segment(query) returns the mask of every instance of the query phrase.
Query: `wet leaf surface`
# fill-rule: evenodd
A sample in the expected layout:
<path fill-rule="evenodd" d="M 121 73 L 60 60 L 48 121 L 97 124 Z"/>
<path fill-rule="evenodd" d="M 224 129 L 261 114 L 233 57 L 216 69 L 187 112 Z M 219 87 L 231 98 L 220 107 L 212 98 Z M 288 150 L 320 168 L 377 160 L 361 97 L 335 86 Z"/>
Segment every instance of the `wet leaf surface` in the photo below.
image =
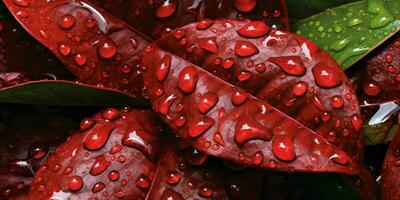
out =
<path fill-rule="evenodd" d="M 205 19 L 219 19 L 224 18 L 261 20 L 279 29 L 289 30 L 289 25 L 286 5 L 283 0 L 210 0 L 204 1 L 182 0 L 157 0 L 153 1 L 143 0 L 137 0 L 133 1 L 125 0 L 118 1 L 106 0 L 89 0 L 93 3 L 105 9 L 134 27 L 144 34 L 151 36 L 156 39 L 162 35 L 182 26 Z"/>
<path fill-rule="evenodd" d="M 347 69 L 359 60 L 400 29 L 400 11 L 396 8 L 400 7 L 399 2 L 395 0 L 386 1 L 378 0 L 368 0 L 345 5 L 321 13 L 296 23 L 293 27 L 293 31 L 308 38 L 322 48 L 329 52 L 336 60 L 343 69 Z"/>
<path fill-rule="evenodd" d="M 51 51 L 80 81 L 102 87 L 118 89 L 129 93 L 143 103 L 142 92 L 143 82 L 140 74 L 140 70 L 137 65 L 141 58 L 139 54 L 147 43 L 146 39 L 121 21 L 101 10 L 84 1 L 77 1 L 71 2 L 68 0 L 46 2 L 48 1 L 39 1 L 31 2 L 26 6 L 22 6 L 10 0 L 11 1 L 4 1 L 10 11 L 27 31 Z"/>

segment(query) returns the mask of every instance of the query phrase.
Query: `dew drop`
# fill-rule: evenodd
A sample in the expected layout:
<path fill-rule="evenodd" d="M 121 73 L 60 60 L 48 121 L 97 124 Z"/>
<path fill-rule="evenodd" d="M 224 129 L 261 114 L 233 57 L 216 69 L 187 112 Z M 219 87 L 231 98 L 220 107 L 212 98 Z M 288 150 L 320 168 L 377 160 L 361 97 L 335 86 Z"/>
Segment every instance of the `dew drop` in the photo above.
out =
<path fill-rule="evenodd" d="M 204 19 L 200 21 L 196 24 L 196 29 L 199 30 L 203 30 L 207 29 L 212 26 L 215 22 L 211 20 L 207 19 Z"/>
<path fill-rule="evenodd" d="M 343 107 L 344 105 L 344 101 L 342 97 L 338 95 L 331 97 L 330 101 L 330 105 L 334 108 L 338 109 Z"/>
<path fill-rule="evenodd" d="M 115 181 L 119 179 L 120 175 L 120 173 L 118 171 L 114 170 L 112 171 L 108 174 L 108 177 L 110 181 Z"/>
<path fill-rule="evenodd" d="M 111 162 L 106 160 L 106 157 L 103 155 L 99 155 L 101 156 L 96 157 L 95 162 L 90 170 L 90 174 L 94 176 L 96 176 L 104 172 L 111 164 Z"/>
<path fill-rule="evenodd" d="M 104 189 L 106 185 L 105 184 L 101 182 L 98 182 L 94 184 L 92 188 L 92 192 L 95 193 L 99 192 Z"/>
<path fill-rule="evenodd" d="M 68 45 L 62 44 L 61 43 L 58 47 L 58 51 L 61 55 L 66 56 L 70 54 L 71 50 L 71 49 Z"/>
<path fill-rule="evenodd" d="M 161 196 L 160 200 L 185 200 L 182 195 L 175 191 L 169 188 L 168 188 L 164 190 Z"/>
<path fill-rule="evenodd" d="M 218 47 L 216 39 L 218 39 L 215 37 L 212 37 L 208 38 L 201 38 L 198 43 L 199 47 L 206 51 L 210 52 L 215 54 L 218 53 Z"/>
<path fill-rule="evenodd" d="M 98 49 L 98 52 L 101 58 L 108 59 L 112 58 L 117 52 L 117 48 L 114 42 L 110 41 L 109 42 L 105 42 L 100 45 Z"/>
<path fill-rule="evenodd" d="M 264 22 L 258 21 L 254 21 L 247 24 L 237 31 L 239 35 L 244 37 L 251 38 L 257 38 L 265 35 L 270 32 L 270 27 L 265 24 Z"/>
<path fill-rule="evenodd" d="M 159 18 L 166 18 L 170 16 L 176 11 L 177 7 L 177 0 L 164 0 L 161 4 L 157 9 L 155 15 Z"/>
<path fill-rule="evenodd" d="M 217 95 L 215 93 L 211 92 L 206 92 L 208 93 L 203 94 L 199 101 L 198 106 L 199 111 L 204 114 L 208 112 L 210 110 L 218 103 L 219 99 Z"/>
<path fill-rule="evenodd" d="M 167 54 L 161 59 L 161 60 L 159 64 L 157 65 L 156 70 L 156 74 L 155 72 L 156 77 L 159 82 L 163 82 L 167 76 L 169 72 L 171 63 L 171 59 L 172 59 L 171 55 Z"/>
<path fill-rule="evenodd" d="M 337 71 L 333 68 L 328 66 L 323 66 L 325 65 L 317 64 L 312 70 L 315 81 L 316 82 L 318 86 L 325 88 L 332 88 L 338 86 L 342 84 L 342 82 Z"/>
<path fill-rule="evenodd" d="M 82 177 L 78 176 L 72 176 L 68 178 L 68 186 L 71 191 L 79 191 L 83 186 L 83 181 Z"/>
<path fill-rule="evenodd" d="M 197 70 L 192 66 L 186 66 L 180 73 L 178 79 L 178 87 L 184 92 L 189 94 L 193 92 L 196 88 L 199 77 L 198 78 Z"/>
<path fill-rule="evenodd" d="M 295 160 L 296 156 L 293 142 L 291 138 L 285 135 L 276 135 L 272 140 L 272 150 L 275 156 L 279 159 L 283 161 L 291 161 Z"/>
<path fill-rule="evenodd" d="M 234 48 L 234 52 L 239 56 L 244 57 L 248 57 L 257 54 L 259 51 L 256 46 L 252 43 L 247 41 L 243 41 L 239 40 L 240 41 L 237 41 Z"/>
<path fill-rule="evenodd" d="M 291 75 L 296 76 L 301 76 L 305 74 L 306 73 L 306 69 L 300 57 L 296 56 L 283 56 L 281 57 L 277 57 L 269 58 L 269 62 L 270 61 L 278 66 L 285 72 Z"/>
<path fill-rule="evenodd" d="M 89 150 L 97 150 L 103 147 L 106 143 L 111 133 L 115 128 L 115 125 L 111 124 L 104 124 L 104 126 L 97 126 L 88 131 L 84 144 L 84 147 Z"/>
<path fill-rule="evenodd" d="M 67 14 L 62 17 L 61 18 L 58 23 L 59 27 L 63 29 L 69 29 L 73 27 L 75 23 L 75 17 L 69 14 Z"/>
<path fill-rule="evenodd" d="M 198 192 L 199 196 L 206 198 L 208 198 L 212 197 L 214 192 L 213 191 L 210 187 L 206 186 L 202 186 L 200 187 Z"/>
<path fill-rule="evenodd" d="M 150 183 L 147 177 L 142 175 L 140 176 L 136 179 L 135 183 L 138 188 L 144 189 L 148 189 L 150 185 Z"/>
<path fill-rule="evenodd" d="M 292 90 L 295 95 L 298 96 L 302 96 L 307 92 L 308 88 L 308 84 L 305 82 L 301 81 L 299 82 L 298 82 L 294 85 Z"/>
<path fill-rule="evenodd" d="M 175 185 L 179 183 L 181 179 L 182 175 L 180 173 L 176 172 L 171 172 L 167 178 L 167 180 L 166 180 L 168 184 L 173 185 Z"/>
<path fill-rule="evenodd" d="M 235 0 L 234 5 L 237 10 L 241 12 L 249 12 L 253 10 L 256 6 L 257 1 L 255 0 Z"/>
<path fill-rule="evenodd" d="M 214 119 L 204 116 L 198 119 L 194 120 L 189 124 L 188 131 L 190 137 L 194 138 L 198 137 L 203 134 L 210 128 L 214 125 L 215 122 Z"/>
<path fill-rule="evenodd" d="M 244 103 L 247 99 L 249 95 L 247 92 L 241 91 L 237 91 L 233 93 L 231 99 L 232 104 L 236 106 L 239 106 Z"/>
<path fill-rule="evenodd" d="M 272 131 L 268 128 L 263 126 L 250 116 L 246 116 L 248 117 L 241 117 L 237 122 L 235 128 L 235 133 L 234 138 L 236 143 L 240 146 L 250 140 L 259 139 L 264 141 L 268 141 L 271 140 L 272 136 Z"/>

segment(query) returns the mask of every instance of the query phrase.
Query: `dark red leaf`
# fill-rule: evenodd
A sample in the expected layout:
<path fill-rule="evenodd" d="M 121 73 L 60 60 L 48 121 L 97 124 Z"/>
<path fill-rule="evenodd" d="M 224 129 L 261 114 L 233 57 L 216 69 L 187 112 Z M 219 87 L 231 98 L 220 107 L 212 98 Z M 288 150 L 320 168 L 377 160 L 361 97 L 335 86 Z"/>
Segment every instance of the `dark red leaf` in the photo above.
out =
<path fill-rule="evenodd" d="M 247 18 L 254 20 L 261 20 L 278 29 L 289 30 L 289 26 L 287 12 L 286 3 L 282 0 L 209 0 L 205 1 L 183 0 L 156 0 L 152 1 L 144 0 L 137 0 L 133 1 L 127 0 L 116 1 L 108 0 L 90 0 L 91 2 L 108 11 L 115 16 L 125 21 L 143 33 L 157 39 L 162 35 L 171 31 L 176 28 L 186 25 L 193 22 L 200 21 L 207 18 L 212 19 L 232 18 L 241 20 Z"/>
<path fill-rule="evenodd" d="M 9 114 L 3 108 L 1 113 L 4 131 L 0 136 L 0 199 L 23 199 L 27 194 L 28 189 L 35 172 L 39 166 L 55 148 L 58 144 L 62 143 L 72 130 L 74 130 L 77 126 L 76 122 L 66 118 L 48 114 L 39 114 L 23 115 L 16 117 L 3 117 Z"/>
<path fill-rule="evenodd" d="M 129 92 L 135 97 L 143 102 L 142 95 L 142 86 L 143 86 L 140 69 L 137 65 L 141 58 L 138 54 L 147 44 L 147 40 L 138 34 L 124 23 L 115 18 L 102 10 L 95 7 L 85 1 L 72 1 L 67 0 L 57 1 L 27 1 L 26 5 L 22 5 L 18 2 L 11 0 L 3 1 L 12 13 L 27 31 L 55 54 L 78 79 L 83 82 L 109 88 L 115 88 Z"/>
<path fill-rule="evenodd" d="M 254 22 L 222 21 L 213 24 L 207 29 L 196 29 L 197 24 L 192 24 L 179 29 L 156 42 L 161 48 L 181 57 L 213 74 L 227 82 L 245 90 L 260 99 L 265 100 L 276 108 L 318 133 L 331 143 L 344 150 L 356 160 L 362 160 L 363 143 L 360 131 L 362 123 L 358 102 L 350 81 L 334 60 L 324 51 L 317 47 L 309 41 L 297 35 L 275 30 L 266 29 L 259 35 L 259 29 L 247 29 L 248 26 L 256 26 Z M 204 38 L 213 38 L 218 51 L 211 53 L 202 47 L 203 43 L 211 44 Z M 256 34 L 261 37 L 249 37 L 244 34 L 246 29 L 247 35 Z M 175 38 L 177 31 L 185 37 Z"/>
<path fill-rule="evenodd" d="M 13 17 L 8 15 L 8 12 L 1 2 L 0 7 L 1 14 L 0 17 L 0 88 L 9 86 L 33 80 L 51 79 L 49 80 L 58 79 L 70 79 L 72 76 L 58 61 L 56 57 L 42 45 L 34 39 L 27 33 L 23 29 L 14 19 Z"/>
<path fill-rule="evenodd" d="M 382 199 L 385 200 L 392 200 L 399 199 L 400 195 L 400 189 L 399 191 L 400 183 L 400 178 L 399 180 L 400 174 L 400 136 L 399 131 L 396 136 L 391 140 L 390 146 L 386 154 L 382 169 L 382 177 L 381 181 L 382 195 Z"/>
<path fill-rule="evenodd" d="M 191 199 L 196 199 L 200 197 L 213 199 L 254 200 L 260 199 L 261 190 L 261 186 L 263 175 L 258 171 L 253 170 L 235 171 L 231 171 L 223 166 L 207 161 L 199 166 L 193 166 L 191 155 L 186 153 L 191 149 L 179 150 L 174 150 L 173 141 L 168 148 L 171 151 L 166 151 L 162 158 L 158 164 L 158 170 L 156 174 L 151 188 L 147 197 L 148 200 L 158 199 L 163 200 L 169 200 L 165 197 L 176 197 L 176 200 Z M 178 198 L 178 196 L 183 198 Z"/>
<path fill-rule="evenodd" d="M 377 104 L 386 102 L 391 101 L 395 101 L 400 99 L 400 32 L 398 32 L 389 40 L 382 45 L 372 53 L 366 61 L 359 65 L 364 71 L 360 78 L 360 86 L 359 90 L 361 91 L 360 100 L 362 100 L 363 104 Z"/>
<path fill-rule="evenodd" d="M 238 190 L 238 199 L 258 199 L 260 194 L 262 177 L 255 171 L 236 173 L 245 175 L 250 178 L 244 181 L 241 176 L 230 174 L 216 165 L 206 164 L 204 159 L 198 166 L 192 166 L 189 160 L 194 159 L 191 155 L 184 156 L 186 147 L 173 142 L 163 136 L 161 128 L 152 112 L 143 110 L 119 110 L 110 108 L 90 118 L 84 119 L 81 124 L 81 132 L 72 136 L 53 153 L 40 168 L 35 177 L 29 193 L 29 198 L 33 199 L 62 198 L 77 198 L 81 199 L 94 198 L 102 199 L 106 198 L 133 199 L 168 199 L 172 197 L 185 199 L 196 198 L 207 196 L 213 199 L 228 199 L 229 188 L 232 187 L 233 191 Z M 183 150 L 176 150 L 179 146 Z M 161 153 L 161 160 L 158 159 Z"/>
<path fill-rule="evenodd" d="M 150 112 L 146 111 L 121 111 L 114 109 L 108 109 L 101 113 L 97 114 L 92 118 L 88 118 L 82 121 L 81 126 L 81 133 L 77 133 L 72 136 L 53 153 L 40 168 L 30 189 L 29 197 L 33 199 L 46 199 L 52 197 L 57 197 L 61 198 L 66 196 L 75 198 L 84 199 L 96 197 L 100 199 L 105 198 L 114 198 L 120 195 L 125 198 L 144 198 L 149 187 L 157 164 L 149 160 L 157 160 L 159 154 L 160 146 L 159 129 Z"/>
<path fill-rule="evenodd" d="M 147 48 L 143 61 L 145 68 L 145 84 L 154 110 L 158 112 L 171 128 L 200 151 L 241 164 L 284 171 L 331 172 L 350 174 L 358 174 L 363 181 L 366 198 L 375 198 L 374 178 L 357 163 L 361 160 L 363 145 L 359 131 L 362 123 L 359 113 L 359 107 L 353 89 L 348 86 L 350 82 L 343 72 L 329 55 L 299 36 L 274 30 L 268 35 L 258 40 L 238 38 L 236 31 L 247 25 L 246 22 L 220 21 L 211 26 L 210 31 L 196 30 L 196 24 L 192 24 L 164 37 L 154 45 Z M 298 75 L 304 75 L 301 84 L 310 86 L 310 93 L 300 92 L 304 97 L 296 97 L 292 88 L 299 82 Z M 210 54 L 208 49 L 202 48 L 202 43 L 214 44 L 220 55 Z M 266 99 L 300 121 L 290 118 L 274 107 L 260 99 Z M 291 109 L 296 102 L 289 106 L 283 102 L 286 98 L 298 99 L 298 105 Z M 254 68 L 261 65 L 269 69 L 261 76 Z M 167 69 L 167 79 L 157 79 L 155 75 Z M 170 66 L 165 67 L 163 58 L 171 58 Z M 217 75 L 220 79 L 195 66 L 199 66 Z M 245 92 L 241 88 L 256 94 L 259 99 Z M 176 54 L 181 57 L 160 50 L 158 46 Z M 319 133 L 312 131 L 299 122 L 303 123 Z M 186 37 L 175 37 L 178 32 Z M 204 100 L 203 95 L 214 98 Z M 335 130 L 347 133 L 336 134 Z M 235 84 L 234 87 L 222 80 Z M 209 37 L 218 39 L 201 39 Z M 193 63 L 180 59 L 185 58 Z M 350 110 L 343 110 L 344 106 Z"/>

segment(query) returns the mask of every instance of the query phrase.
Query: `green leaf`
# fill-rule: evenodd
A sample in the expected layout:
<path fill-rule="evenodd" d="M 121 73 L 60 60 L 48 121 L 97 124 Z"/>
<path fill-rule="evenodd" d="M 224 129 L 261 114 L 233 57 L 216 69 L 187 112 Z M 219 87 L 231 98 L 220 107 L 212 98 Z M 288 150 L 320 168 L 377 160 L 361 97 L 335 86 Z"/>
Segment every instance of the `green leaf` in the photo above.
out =
<path fill-rule="evenodd" d="M 127 94 L 117 90 L 102 88 L 66 81 L 34 81 L 10 87 L 0 90 L 0 102 L 5 103 L 19 103 L 23 104 L 46 105 L 78 106 L 127 106 L 131 105 L 137 107 L 145 106 L 142 103 L 138 102 L 132 97 Z"/>
<path fill-rule="evenodd" d="M 308 38 L 322 48 L 326 50 L 333 56 L 343 69 L 347 69 L 395 33 L 400 29 L 400 0 L 369 0 L 343 5 L 333 9 L 329 9 L 319 14 L 303 20 L 297 23 L 293 27 L 293 31 Z"/>
<path fill-rule="evenodd" d="M 306 18 L 323 11 L 326 9 L 353 2 L 358 1 L 360 0 L 286 0 L 286 1 L 291 22 L 294 23 L 302 19 Z"/>

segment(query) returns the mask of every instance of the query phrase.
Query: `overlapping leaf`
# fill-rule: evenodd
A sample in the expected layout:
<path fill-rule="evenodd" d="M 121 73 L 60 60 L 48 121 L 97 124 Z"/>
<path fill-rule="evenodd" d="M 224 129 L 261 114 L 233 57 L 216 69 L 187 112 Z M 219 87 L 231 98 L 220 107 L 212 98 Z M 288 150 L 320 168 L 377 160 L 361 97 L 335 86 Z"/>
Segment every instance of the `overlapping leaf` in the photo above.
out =
<path fill-rule="evenodd" d="M 288 18 L 285 1 L 281 0 L 210 0 L 204 1 L 182 0 L 156 0 L 152 1 L 144 0 L 137 0 L 133 1 L 127 0 L 116 1 L 108 0 L 89 0 L 93 3 L 105 9 L 115 16 L 119 17 L 143 33 L 156 39 L 162 35 L 182 26 L 204 19 L 215 19 L 228 18 L 241 19 L 246 18 L 254 20 L 261 20 L 278 29 L 289 30 Z"/>
<path fill-rule="evenodd" d="M 132 96 L 143 102 L 142 95 L 142 79 L 140 74 L 140 70 L 137 65 L 141 58 L 138 54 L 147 43 L 146 39 L 135 31 L 122 22 L 101 10 L 84 1 L 71 1 L 67 0 L 59 1 L 16 1 L 6 0 L 4 2 L 12 13 L 27 31 L 31 34 L 45 46 L 50 49 L 79 80 L 83 82 L 109 88 L 117 88 L 124 91 L 128 91 Z"/>
<path fill-rule="evenodd" d="M 251 175 L 249 180 L 239 179 L 232 175 L 224 176 L 228 173 L 209 164 L 197 163 L 199 167 L 192 166 L 187 159 L 176 147 L 175 143 L 168 143 L 168 139 L 162 140 L 163 136 L 158 123 L 151 111 L 137 110 L 127 110 L 119 111 L 115 109 L 108 109 L 90 118 L 83 120 L 81 124 L 81 132 L 74 135 L 63 144 L 41 167 L 35 178 L 28 197 L 32 199 L 56 198 L 85 199 L 89 198 L 150 199 L 174 199 L 179 200 L 195 198 L 228 199 L 228 195 L 237 195 L 238 199 L 257 199 L 260 194 L 260 185 L 262 176 L 255 174 Z M 229 193 L 229 187 L 233 193 Z M 252 188 L 249 187 L 251 180 Z"/>

